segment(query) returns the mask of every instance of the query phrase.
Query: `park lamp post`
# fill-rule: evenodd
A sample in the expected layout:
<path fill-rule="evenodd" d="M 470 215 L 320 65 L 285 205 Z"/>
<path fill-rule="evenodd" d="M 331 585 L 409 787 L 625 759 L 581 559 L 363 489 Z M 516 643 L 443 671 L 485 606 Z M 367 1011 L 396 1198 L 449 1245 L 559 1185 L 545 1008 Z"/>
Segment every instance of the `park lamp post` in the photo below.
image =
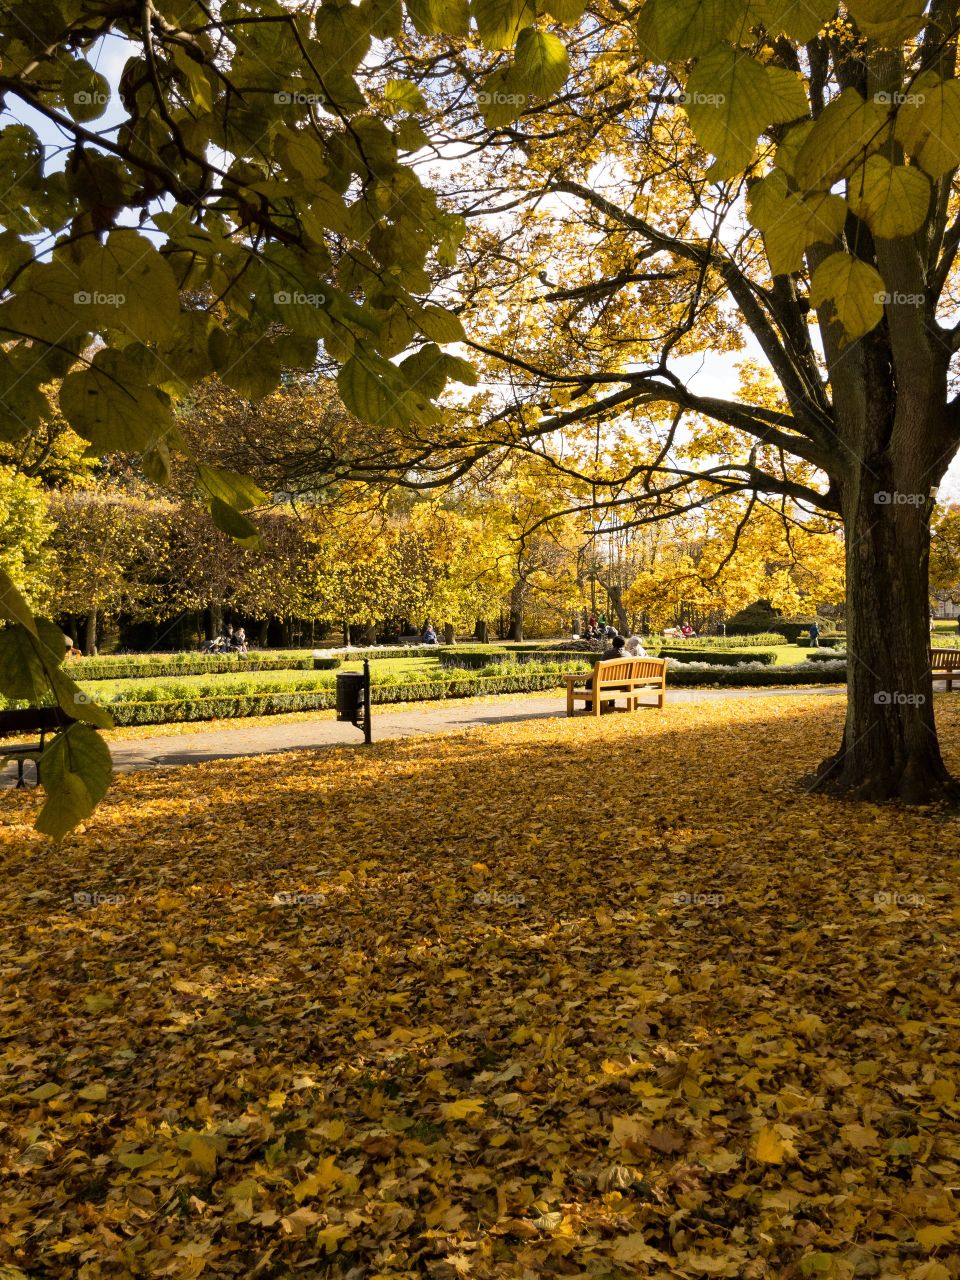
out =
<path fill-rule="evenodd" d="M 371 745 L 372 741 L 371 731 L 370 670 L 369 660 L 363 659 L 363 673 L 352 672 L 336 674 L 336 706 L 337 720 L 351 723 L 363 731 L 365 745 Z"/>

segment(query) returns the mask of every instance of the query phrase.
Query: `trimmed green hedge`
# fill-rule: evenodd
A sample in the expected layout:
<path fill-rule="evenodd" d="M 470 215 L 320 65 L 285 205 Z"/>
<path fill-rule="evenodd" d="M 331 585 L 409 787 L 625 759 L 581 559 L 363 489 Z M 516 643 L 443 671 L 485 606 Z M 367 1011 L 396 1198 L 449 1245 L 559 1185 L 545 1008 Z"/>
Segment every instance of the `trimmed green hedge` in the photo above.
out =
<path fill-rule="evenodd" d="M 512 665 L 527 665 L 538 662 L 567 664 L 572 669 L 591 666 L 601 657 L 599 653 L 551 650 L 514 650 L 510 651 L 484 650 L 448 650 L 440 654 L 439 663 L 442 668 L 475 670 L 507 664 Z"/>
<path fill-rule="evenodd" d="M 816 665 L 798 667 L 775 667 L 765 670 L 747 670 L 732 668 L 718 668 L 713 672 L 673 669 L 668 673 L 667 682 L 668 695 L 671 688 L 695 687 L 786 687 L 804 685 L 846 684 L 846 669 L 827 672 L 818 669 Z"/>
<path fill-rule="evenodd" d="M 195 654 L 182 656 L 164 655 L 164 659 L 134 658 L 127 662 L 92 659 L 73 660 L 64 664 L 67 672 L 77 681 L 95 681 L 111 679 L 148 679 L 152 678 L 266 671 L 335 669 L 341 665 L 342 659 L 336 655 L 314 659 L 311 655 L 296 658 L 263 656 L 253 653 L 245 659 L 233 656 Z"/>
<path fill-rule="evenodd" d="M 845 661 L 846 657 L 846 653 L 844 649 L 834 649 L 827 647 L 813 650 L 805 655 L 806 661 L 811 662 L 838 661 L 837 660 Z"/>
<path fill-rule="evenodd" d="M 288 692 L 225 694 L 171 701 L 111 703 L 109 708 L 117 725 L 141 725 L 280 714 L 289 712 L 331 709 L 335 706 L 335 687 Z M 550 690 L 563 684 L 559 672 L 523 672 L 518 674 L 478 677 L 472 675 L 371 686 L 372 705 L 419 701 Z"/>
<path fill-rule="evenodd" d="M 768 666 L 776 663 L 776 656 L 774 652 L 759 650 L 748 655 L 719 650 L 671 648 L 662 648 L 657 656 L 664 658 L 671 658 L 681 662 L 701 662 L 724 666 L 733 666 L 749 662 L 758 662 Z"/>
<path fill-rule="evenodd" d="M 767 632 L 749 635 L 706 636 L 687 640 L 682 640 L 653 637 L 653 643 L 662 643 L 672 648 L 686 648 L 686 647 L 723 650 L 750 647 L 763 647 L 773 645 L 780 646 L 783 642 L 783 635 L 773 632 Z"/>

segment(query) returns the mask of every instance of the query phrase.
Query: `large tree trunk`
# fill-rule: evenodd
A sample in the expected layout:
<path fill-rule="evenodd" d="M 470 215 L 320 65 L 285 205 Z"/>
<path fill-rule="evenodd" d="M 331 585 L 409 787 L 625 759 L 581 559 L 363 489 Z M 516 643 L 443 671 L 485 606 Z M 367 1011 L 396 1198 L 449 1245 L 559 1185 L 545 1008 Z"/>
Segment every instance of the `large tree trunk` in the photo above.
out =
<path fill-rule="evenodd" d="M 211 640 L 220 635 L 223 629 L 223 610 L 221 605 L 217 604 L 210 604 L 207 611 L 207 639 Z"/>
<path fill-rule="evenodd" d="M 616 583 L 611 585 L 603 584 L 607 593 L 611 611 L 615 614 L 620 634 L 626 636 L 630 635 L 630 622 L 622 600 L 622 586 Z"/>
<path fill-rule="evenodd" d="M 521 581 L 513 587 L 510 597 L 509 624 L 506 638 L 512 641 L 523 641 L 523 593 L 525 584 Z"/>
<path fill-rule="evenodd" d="M 489 643 L 489 624 L 487 620 L 478 618 L 476 621 L 474 636 L 477 641 L 481 643 Z"/>
<path fill-rule="evenodd" d="M 97 652 L 97 610 L 91 609 L 86 616 L 84 629 L 83 652 L 85 656 L 95 656 Z"/>
<path fill-rule="evenodd" d="M 895 469 L 874 464 L 863 469 L 859 484 L 846 484 L 843 494 L 847 584 L 847 715 L 842 743 L 836 755 L 823 762 L 818 773 L 818 789 L 873 801 L 896 799 L 909 803 L 920 803 L 951 794 L 953 788 L 941 757 L 935 728 L 929 655 L 930 636 L 928 586 L 929 522 L 932 505 L 929 472 L 917 467 Z"/>

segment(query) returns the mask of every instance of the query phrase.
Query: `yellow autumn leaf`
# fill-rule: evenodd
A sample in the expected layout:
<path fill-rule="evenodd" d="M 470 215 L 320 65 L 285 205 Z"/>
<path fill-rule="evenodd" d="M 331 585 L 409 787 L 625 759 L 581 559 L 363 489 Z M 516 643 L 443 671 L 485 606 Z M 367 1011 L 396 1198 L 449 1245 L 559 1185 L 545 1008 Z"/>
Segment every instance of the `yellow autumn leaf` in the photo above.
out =
<path fill-rule="evenodd" d="M 786 1153 L 786 1147 L 774 1127 L 770 1125 L 764 1125 L 759 1131 L 756 1139 L 755 1152 L 755 1157 L 759 1162 L 774 1164 L 782 1164 Z"/>
<path fill-rule="evenodd" d="M 485 1104 L 482 1099 L 461 1098 L 453 1102 L 442 1104 L 441 1113 L 444 1119 L 451 1120 L 461 1120 L 482 1114 Z"/>

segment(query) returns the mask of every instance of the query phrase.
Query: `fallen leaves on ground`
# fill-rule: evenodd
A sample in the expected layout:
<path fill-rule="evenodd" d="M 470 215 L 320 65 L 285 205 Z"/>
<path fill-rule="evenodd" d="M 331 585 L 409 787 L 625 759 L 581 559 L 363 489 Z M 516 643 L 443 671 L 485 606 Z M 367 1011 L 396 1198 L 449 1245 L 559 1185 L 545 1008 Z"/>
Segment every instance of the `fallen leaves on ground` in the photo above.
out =
<path fill-rule="evenodd" d="M 839 739 L 842 701 L 818 697 L 731 700 L 592 720 L 532 720 L 471 733 L 123 776 L 87 827 L 56 850 L 31 831 L 36 796 L 4 795 L 0 1009 L 2 1013 L 0 1276 L 439 1277 L 895 1277 L 954 1280 L 960 1275 L 960 1050 L 956 896 L 960 825 L 951 815 L 812 799 L 795 784 Z M 960 770 L 958 703 L 937 700 L 947 755 Z"/>

